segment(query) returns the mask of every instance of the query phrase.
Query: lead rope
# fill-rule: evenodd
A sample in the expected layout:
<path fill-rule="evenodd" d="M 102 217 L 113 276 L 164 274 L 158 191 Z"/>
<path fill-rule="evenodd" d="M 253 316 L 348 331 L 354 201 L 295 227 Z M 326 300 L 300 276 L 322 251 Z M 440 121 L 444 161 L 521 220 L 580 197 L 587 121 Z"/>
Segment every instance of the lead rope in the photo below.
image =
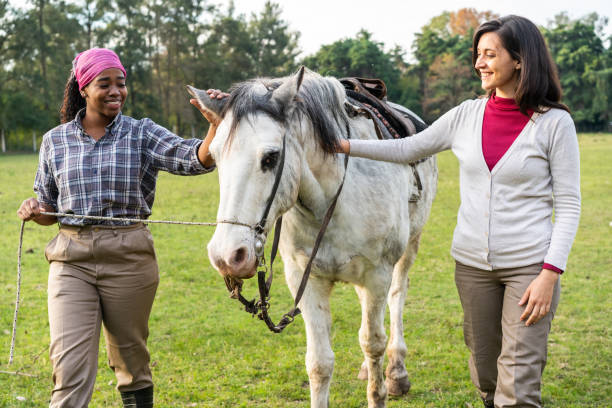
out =
<path fill-rule="evenodd" d="M 92 216 L 77 215 L 69 213 L 49 212 L 41 212 L 41 214 L 59 217 L 67 217 L 71 218 L 109 221 L 132 222 L 140 222 L 144 224 L 162 224 L 187 225 L 210 226 L 215 226 L 220 223 L 225 223 L 244 226 L 252 228 L 254 226 L 230 220 L 222 220 L 214 223 L 206 222 L 193 222 L 165 220 L 155 220 L 137 219 L 118 217 Z M 23 238 L 24 229 L 26 221 L 22 221 L 20 229 L 18 252 L 17 281 L 17 289 L 11 341 L 9 360 L 8 364 L 9 366 L 13 363 L 17 324 L 20 301 L 21 275 L 21 265 Z"/>
<path fill-rule="evenodd" d="M 18 257 L 17 280 L 17 286 L 14 317 L 13 322 L 11 345 L 10 346 L 9 366 L 12 364 L 14 355 L 14 350 L 16 334 L 17 322 L 19 307 L 20 297 L 21 275 L 21 260 L 22 248 L 23 236 L 25 221 L 22 221 L 20 229 L 19 245 L 18 250 Z"/>

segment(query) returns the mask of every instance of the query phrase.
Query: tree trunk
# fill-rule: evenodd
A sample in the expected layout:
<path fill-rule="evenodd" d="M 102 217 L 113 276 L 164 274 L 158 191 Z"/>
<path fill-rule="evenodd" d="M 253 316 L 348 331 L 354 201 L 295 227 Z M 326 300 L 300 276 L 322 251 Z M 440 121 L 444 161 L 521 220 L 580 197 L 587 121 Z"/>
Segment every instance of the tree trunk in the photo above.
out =
<path fill-rule="evenodd" d="M 43 92 L 43 97 L 45 110 L 49 111 L 49 96 L 47 78 L 47 73 L 46 56 L 47 52 L 46 47 L 44 31 L 44 10 L 46 2 L 45 0 L 38 0 L 38 21 L 39 25 L 38 29 L 39 41 L 39 52 L 41 69 Z"/>

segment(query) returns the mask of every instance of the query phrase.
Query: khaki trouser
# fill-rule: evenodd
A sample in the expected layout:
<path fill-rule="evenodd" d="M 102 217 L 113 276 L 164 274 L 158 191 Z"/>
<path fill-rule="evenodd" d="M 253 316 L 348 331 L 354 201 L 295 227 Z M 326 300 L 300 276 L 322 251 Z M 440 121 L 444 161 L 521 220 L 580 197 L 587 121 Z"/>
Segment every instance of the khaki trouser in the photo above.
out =
<path fill-rule="evenodd" d="M 467 266 L 457 262 L 455 278 L 464 313 L 464 336 L 466 344 L 471 352 L 469 363 L 471 379 L 485 400 L 494 400 L 495 407 L 541 407 L 540 383 L 547 356 L 547 340 L 551 325 L 560 297 L 560 279 L 555 286 L 550 313 L 536 323 L 528 327 L 519 319 L 526 306 L 517 305 L 528 286 L 540 273 L 542 265 L 540 264 L 517 268 L 488 271 Z"/>
<path fill-rule="evenodd" d="M 133 391 L 153 385 L 149 364 L 149 355 L 146 345 L 148 334 L 148 320 L 159 279 L 152 237 L 149 231 L 142 223 L 126 227 L 93 226 L 73 227 L 62 226 L 59 233 L 47 246 L 45 254 L 50 264 L 48 287 L 48 306 L 51 342 L 50 347 L 54 386 L 50 406 L 79 408 L 87 406 L 91 398 L 97 370 L 100 328 L 103 323 L 109 366 L 116 374 L 118 391 Z"/>

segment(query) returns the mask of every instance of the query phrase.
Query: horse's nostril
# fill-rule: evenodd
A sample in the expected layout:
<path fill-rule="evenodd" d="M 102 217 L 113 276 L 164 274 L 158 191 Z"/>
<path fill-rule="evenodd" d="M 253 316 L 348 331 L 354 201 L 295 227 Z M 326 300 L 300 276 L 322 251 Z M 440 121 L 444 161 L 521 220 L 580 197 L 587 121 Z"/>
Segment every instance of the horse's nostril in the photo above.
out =
<path fill-rule="evenodd" d="M 245 260 L 246 256 L 246 250 L 243 246 L 236 251 L 234 255 L 233 262 L 235 265 L 239 265 Z"/>

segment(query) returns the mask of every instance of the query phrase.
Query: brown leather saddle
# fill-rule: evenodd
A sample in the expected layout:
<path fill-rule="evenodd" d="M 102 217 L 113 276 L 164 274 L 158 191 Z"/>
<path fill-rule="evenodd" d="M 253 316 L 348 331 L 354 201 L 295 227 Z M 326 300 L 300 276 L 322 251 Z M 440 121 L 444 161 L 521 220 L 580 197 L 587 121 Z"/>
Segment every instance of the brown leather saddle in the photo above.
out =
<path fill-rule="evenodd" d="M 381 79 L 371 78 L 348 77 L 339 79 L 344 86 L 348 101 L 359 111 L 372 119 L 375 125 L 377 135 L 381 139 L 407 137 L 420 131 L 428 126 L 409 111 L 405 109 L 400 110 L 390 104 L 387 100 L 387 88 L 385 84 Z"/>
<path fill-rule="evenodd" d="M 427 128 L 427 124 L 407 109 L 401 106 L 387 101 L 387 89 L 383 80 L 370 78 L 347 77 L 339 79 L 345 88 L 347 99 L 347 111 L 350 116 L 365 115 L 373 121 L 376 132 L 379 139 L 401 138 L 410 136 Z M 415 203 L 420 199 L 423 188 L 417 165 L 429 159 L 428 157 L 410 164 L 414 175 L 414 181 L 417 192 L 412 194 L 408 201 Z"/>

